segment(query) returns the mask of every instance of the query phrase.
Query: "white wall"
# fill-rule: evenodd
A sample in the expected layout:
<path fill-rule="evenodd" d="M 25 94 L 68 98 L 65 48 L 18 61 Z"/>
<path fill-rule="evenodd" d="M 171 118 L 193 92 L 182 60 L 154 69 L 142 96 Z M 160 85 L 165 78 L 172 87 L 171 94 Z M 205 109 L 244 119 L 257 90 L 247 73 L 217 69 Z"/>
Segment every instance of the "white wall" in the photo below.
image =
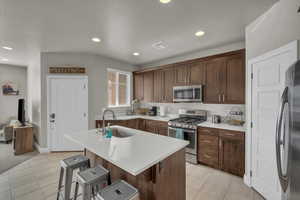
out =
<path fill-rule="evenodd" d="M 12 82 L 17 84 L 20 93 L 16 96 L 4 96 L 2 92 L 2 88 L 1 87 L 0 96 L 0 124 L 6 122 L 11 118 L 17 119 L 18 115 L 18 99 L 23 98 L 25 99 L 26 105 L 27 105 L 27 67 L 22 66 L 8 65 L 4 64 L 0 64 L 0 86 L 2 87 L 3 84 L 8 81 L 12 81 Z M 27 106 L 26 107 L 25 109 L 27 110 Z"/>
<path fill-rule="evenodd" d="M 156 62 L 141 66 L 143 67 L 141 68 L 154 67 L 162 65 L 169 64 L 170 64 L 187 60 L 215 55 L 236 50 L 244 49 L 245 47 L 245 42 L 243 41 L 239 42 L 226 45 L 213 48 L 204 50 L 202 50 L 187 54 L 179 56 L 177 56 L 166 59 Z"/>
<path fill-rule="evenodd" d="M 287 44 L 295 40 L 300 39 L 300 13 L 296 13 L 300 5 L 300 0 L 280 0 L 270 9 L 264 14 L 247 26 L 246 31 L 246 54 L 248 59 L 250 59 L 272 50 L 278 48 Z"/>
<path fill-rule="evenodd" d="M 34 132 L 35 138 L 39 144 L 40 143 L 41 143 L 43 139 L 41 136 L 40 127 L 41 129 L 41 72 L 40 57 L 40 53 L 37 51 L 33 51 L 31 55 L 29 55 L 30 59 L 27 72 L 27 76 L 28 92 L 28 114 L 29 120 L 34 126 Z"/>
<path fill-rule="evenodd" d="M 115 60 L 101 56 L 81 53 L 42 53 L 41 57 L 42 69 L 42 103 L 43 101 L 42 110 L 42 126 L 43 138 L 41 146 L 45 147 L 47 143 L 46 133 L 47 125 L 47 108 L 46 89 L 47 87 L 46 82 L 46 78 L 48 74 L 48 68 L 52 66 L 77 65 L 78 66 L 85 67 L 88 76 L 89 82 L 89 128 L 95 128 L 95 119 L 101 112 L 103 107 L 107 107 L 107 68 L 111 68 L 118 69 L 126 71 L 133 71 L 137 70 L 137 67 Z"/>
<path fill-rule="evenodd" d="M 300 5 L 300 0 L 280 0 L 271 8 L 265 13 L 249 25 L 246 28 L 246 60 L 252 59 L 269 51 L 276 49 L 289 43 L 295 40 L 300 40 L 300 13 L 296 13 Z M 245 182 L 250 185 L 250 179 L 249 175 L 251 168 L 251 156 L 250 152 L 251 148 L 250 132 L 250 128 L 248 128 L 246 140 L 246 171 Z M 248 123 L 248 127 L 250 127 L 250 115 L 251 117 L 250 109 L 247 109 L 251 105 L 248 105 L 248 101 L 251 97 L 250 82 L 250 78 L 251 70 L 247 65 L 246 83 L 246 120 Z"/>

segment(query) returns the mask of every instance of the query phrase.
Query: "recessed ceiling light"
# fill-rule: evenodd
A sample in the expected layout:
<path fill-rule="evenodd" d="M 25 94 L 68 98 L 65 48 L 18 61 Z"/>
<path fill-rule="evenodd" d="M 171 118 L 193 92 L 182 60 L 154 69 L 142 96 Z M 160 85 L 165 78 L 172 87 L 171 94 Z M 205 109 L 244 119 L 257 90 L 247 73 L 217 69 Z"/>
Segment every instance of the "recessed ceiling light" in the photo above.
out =
<path fill-rule="evenodd" d="M 137 52 L 134 52 L 133 55 L 135 56 L 139 56 L 141 54 Z"/>
<path fill-rule="evenodd" d="M 3 46 L 2 48 L 6 50 L 13 50 L 13 48 L 8 46 Z"/>
<path fill-rule="evenodd" d="M 200 37 L 205 35 L 205 32 L 200 30 L 201 31 L 197 31 L 195 34 L 195 36 Z"/>
<path fill-rule="evenodd" d="M 170 0 L 160 0 L 161 3 L 166 4 L 170 3 L 172 1 Z"/>
<path fill-rule="evenodd" d="M 8 59 L 7 58 L 3 58 L 0 60 L 4 61 L 8 61 Z"/>
<path fill-rule="evenodd" d="M 101 39 L 96 37 L 94 37 L 93 36 L 92 41 L 97 43 L 101 42 Z"/>

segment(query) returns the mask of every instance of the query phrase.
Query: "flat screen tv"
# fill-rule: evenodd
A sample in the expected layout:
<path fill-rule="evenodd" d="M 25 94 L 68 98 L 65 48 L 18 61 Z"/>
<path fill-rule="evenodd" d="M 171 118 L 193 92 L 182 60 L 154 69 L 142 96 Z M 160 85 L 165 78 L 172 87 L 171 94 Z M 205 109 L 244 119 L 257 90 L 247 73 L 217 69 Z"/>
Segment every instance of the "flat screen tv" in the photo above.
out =
<path fill-rule="evenodd" d="M 23 99 L 19 99 L 18 104 L 18 119 L 23 126 L 25 125 L 25 100 Z"/>

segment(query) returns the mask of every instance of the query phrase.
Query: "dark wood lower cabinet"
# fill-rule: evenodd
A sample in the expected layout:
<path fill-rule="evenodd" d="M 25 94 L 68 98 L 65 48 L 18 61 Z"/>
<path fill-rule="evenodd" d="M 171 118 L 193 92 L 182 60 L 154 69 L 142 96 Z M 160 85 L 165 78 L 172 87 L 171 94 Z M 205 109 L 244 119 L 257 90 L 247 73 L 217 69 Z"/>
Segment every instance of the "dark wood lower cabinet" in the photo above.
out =
<path fill-rule="evenodd" d="M 212 167 L 218 169 L 228 172 L 235 175 L 242 176 L 244 175 L 245 167 L 245 144 L 244 133 L 242 132 L 225 130 L 221 129 L 205 128 L 198 128 L 198 161 L 201 163 Z"/>
<path fill-rule="evenodd" d="M 92 168 L 99 163 L 101 165 L 110 171 L 111 180 L 114 181 L 122 179 L 135 187 L 139 190 L 139 200 L 186 200 L 186 175 L 185 154 L 185 150 L 183 149 L 176 152 L 157 164 L 147 169 L 143 172 L 136 176 L 134 176 L 123 170 L 117 166 L 105 160 L 92 152 L 85 150 L 85 155 L 90 159 Z"/>

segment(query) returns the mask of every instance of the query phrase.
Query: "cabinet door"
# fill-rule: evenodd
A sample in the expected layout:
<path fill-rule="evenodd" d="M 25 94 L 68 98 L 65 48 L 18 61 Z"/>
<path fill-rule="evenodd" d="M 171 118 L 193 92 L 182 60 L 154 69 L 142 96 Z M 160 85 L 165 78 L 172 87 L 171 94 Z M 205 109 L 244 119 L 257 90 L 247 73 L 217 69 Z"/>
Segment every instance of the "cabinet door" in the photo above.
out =
<path fill-rule="evenodd" d="M 161 135 L 168 136 L 168 123 L 166 122 L 162 122 L 162 121 L 160 122 L 156 122 L 157 132 L 160 136 Z"/>
<path fill-rule="evenodd" d="M 153 102 L 153 85 L 154 87 L 153 83 L 154 79 L 153 80 L 154 76 L 152 75 L 154 75 L 153 71 L 149 72 L 144 73 L 144 82 L 143 86 L 144 96 L 143 100 L 146 102 Z"/>
<path fill-rule="evenodd" d="M 220 130 L 219 147 L 219 161 L 220 169 L 227 172 L 240 176 L 244 176 L 245 166 L 245 149 L 244 134 L 240 132 L 222 130 L 221 132 Z"/>
<path fill-rule="evenodd" d="M 202 128 L 198 129 L 198 161 L 214 168 L 219 168 L 219 141 L 218 132 L 215 131 L 215 129 L 207 129 L 205 128 L 201 129 Z M 208 130 L 207 132 L 204 130 Z"/>
<path fill-rule="evenodd" d="M 225 68 L 225 60 L 221 58 L 220 59 L 216 59 L 206 62 L 205 69 L 206 67 L 206 83 L 204 89 L 204 103 L 221 103 L 221 95 L 222 79 L 224 79 L 223 71 Z"/>
<path fill-rule="evenodd" d="M 222 99 L 224 100 L 224 103 L 233 104 L 244 104 L 245 102 L 245 59 L 244 52 L 240 54 L 234 55 L 226 58 L 226 88 L 222 95 Z"/>
<path fill-rule="evenodd" d="M 143 75 L 142 73 L 140 74 L 134 74 L 134 99 L 137 99 L 141 101 L 144 99 L 144 84 Z"/>
<path fill-rule="evenodd" d="M 138 119 L 138 130 L 146 131 L 145 130 L 145 120 L 143 119 Z"/>
<path fill-rule="evenodd" d="M 189 84 L 194 85 L 204 85 L 205 83 L 205 76 L 206 78 L 205 71 L 205 62 L 194 62 L 196 63 L 192 63 L 189 68 Z"/>
<path fill-rule="evenodd" d="M 150 132 L 156 134 L 157 134 L 157 127 L 155 121 L 151 120 L 145 120 L 145 131 Z"/>
<path fill-rule="evenodd" d="M 154 89 L 153 87 L 154 91 L 154 102 L 163 102 L 164 98 L 164 74 L 162 70 L 158 70 L 154 71 Z"/>
<path fill-rule="evenodd" d="M 175 68 L 171 67 L 164 70 L 163 71 L 164 87 L 164 97 L 163 102 L 166 103 L 172 103 L 173 101 L 173 92 L 174 80 L 175 72 L 174 74 L 174 69 Z"/>
<path fill-rule="evenodd" d="M 132 120 L 127 120 L 127 127 L 129 128 L 138 129 L 138 121 L 135 119 L 130 119 Z"/>
<path fill-rule="evenodd" d="M 175 75 L 175 85 L 179 86 L 183 86 L 188 84 L 188 65 L 186 64 L 178 64 L 180 65 L 176 65 L 174 69 Z"/>

